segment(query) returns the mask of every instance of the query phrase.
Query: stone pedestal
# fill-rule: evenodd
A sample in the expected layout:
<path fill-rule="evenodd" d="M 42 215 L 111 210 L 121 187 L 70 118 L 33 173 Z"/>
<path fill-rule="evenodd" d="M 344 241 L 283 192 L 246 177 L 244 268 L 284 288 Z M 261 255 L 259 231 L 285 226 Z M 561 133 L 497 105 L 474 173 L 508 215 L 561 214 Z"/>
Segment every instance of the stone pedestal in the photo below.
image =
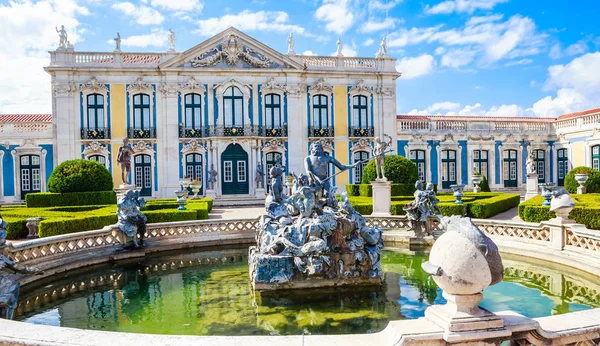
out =
<path fill-rule="evenodd" d="M 263 188 L 258 188 L 255 190 L 255 194 L 256 198 L 258 198 L 262 199 L 266 198 L 266 190 Z"/>
<path fill-rule="evenodd" d="M 467 341 L 473 339 L 482 338 L 482 334 L 485 334 L 485 338 L 503 337 L 511 335 L 511 331 L 505 328 L 503 319 L 488 311 L 478 306 L 479 302 L 483 299 L 483 295 L 480 293 L 469 295 L 454 295 L 443 292 L 443 297 L 447 299 L 447 304 L 443 305 L 434 305 L 427 308 L 425 312 L 425 318 L 431 321 L 444 329 L 444 341 L 451 342 Z"/>
<path fill-rule="evenodd" d="M 39 223 L 45 219 L 38 217 L 34 217 L 32 218 L 28 218 L 27 220 L 26 227 L 28 228 L 29 234 L 27 235 L 27 239 L 35 239 L 39 237 L 38 233 Z"/>
<path fill-rule="evenodd" d="M 212 198 L 214 200 L 216 197 L 216 191 L 212 189 L 207 189 L 206 192 L 206 197 L 208 198 Z"/>
<path fill-rule="evenodd" d="M 577 189 L 577 194 L 586 194 L 586 188 L 583 184 L 582 186 L 578 186 Z"/>
<path fill-rule="evenodd" d="M 526 200 L 528 200 L 538 195 L 538 177 L 537 173 L 529 173 L 531 174 L 527 174 L 526 192 L 525 199 Z"/>
<path fill-rule="evenodd" d="M 141 191 L 141 188 L 136 187 L 135 185 L 127 184 L 122 184 L 118 187 L 120 188 L 115 188 L 114 190 L 116 193 L 117 201 L 123 196 L 124 196 L 127 191 L 130 190 L 137 190 L 138 192 Z"/>
<path fill-rule="evenodd" d="M 372 197 L 373 211 L 371 215 L 374 216 L 391 216 L 390 208 L 391 208 L 391 181 L 374 181 L 371 182 L 373 190 Z"/>

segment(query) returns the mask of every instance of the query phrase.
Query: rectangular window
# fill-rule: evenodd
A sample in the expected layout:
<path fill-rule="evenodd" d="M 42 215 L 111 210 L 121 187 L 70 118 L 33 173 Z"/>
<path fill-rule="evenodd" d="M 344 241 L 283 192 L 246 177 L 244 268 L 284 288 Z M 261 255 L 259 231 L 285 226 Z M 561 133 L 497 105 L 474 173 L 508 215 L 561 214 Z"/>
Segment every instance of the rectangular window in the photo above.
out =
<path fill-rule="evenodd" d="M 538 179 L 543 180 L 544 180 L 544 161 L 540 161 L 542 162 L 537 162 L 537 167 Z"/>
<path fill-rule="evenodd" d="M 151 167 L 147 166 L 144 166 L 144 173 L 145 177 L 144 182 L 145 188 L 150 188 L 152 187 L 151 176 Z"/>
<path fill-rule="evenodd" d="M 594 146 L 593 149 L 593 154 L 600 154 L 600 147 L 598 146 Z"/>
<path fill-rule="evenodd" d="M 479 150 L 475 150 L 473 153 L 474 160 L 475 159 L 479 159 L 480 157 L 480 152 Z"/>
<path fill-rule="evenodd" d="M 483 150 L 482 152 L 481 150 L 481 159 L 486 160 L 487 160 L 488 156 L 488 152 L 487 150 Z"/>
<path fill-rule="evenodd" d="M 516 162 L 512 161 L 510 163 L 510 180 L 516 180 Z"/>
<path fill-rule="evenodd" d="M 592 165 L 595 170 L 598 170 L 599 168 L 599 162 L 600 160 L 596 158 L 592 160 L 594 161 L 593 162 Z"/>
<path fill-rule="evenodd" d="M 28 169 L 25 169 L 21 170 L 21 176 L 22 186 L 24 191 L 30 191 L 30 174 L 29 176 L 30 171 Z"/>
<path fill-rule="evenodd" d="M 558 175 L 559 179 L 563 179 L 564 177 L 564 175 L 563 170 L 564 166 L 563 162 L 559 162 L 558 169 Z"/>
<path fill-rule="evenodd" d="M 32 169 L 32 190 L 37 191 L 35 190 L 40 190 L 40 184 L 41 186 L 40 179 L 40 169 Z"/>
<path fill-rule="evenodd" d="M 504 161 L 503 164 L 503 180 L 510 180 L 509 177 L 509 163 L 508 161 Z"/>
<path fill-rule="evenodd" d="M 447 181 L 447 162 L 442 162 L 442 181 Z"/>
<path fill-rule="evenodd" d="M 481 172 L 482 176 L 486 176 L 487 174 L 487 162 L 482 162 L 481 165 L 481 169 L 480 174 Z"/>
<path fill-rule="evenodd" d="M 193 170 L 194 166 L 187 166 L 186 169 L 186 176 L 194 177 L 193 176 Z"/>
<path fill-rule="evenodd" d="M 232 161 L 224 161 L 224 182 L 232 182 Z"/>
<path fill-rule="evenodd" d="M 195 168 L 195 173 L 192 177 L 200 182 L 202 181 L 202 166 L 198 165 L 196 165 Z"/>
<path fill-rule="evenodd" d="M 409 157 L 411 160 L 415 160 L 416 158 L 417 152 L 415 151 L 410 151 Z"/>
<path fill-rule="evenodd" d="M 136 187 L 142 188 L 142 167 L 135 167 L 135 183 Z"/>
<path fill-rule="evenodd" d="M 237 164 L 237 168 L 238 182 L 246 182 L 246 162 L 244 161 L 238 161 Z"/>
<path fill-rule="evenodd" d="M 38 165 L 40 164 L 40 160 L 39 156 L 32 156 L 31 159 L 31 164 L 34 165 Z"/>
<path fill-rule="evenodd" d="M 21 165 L 29 165 L 29 156 L 21 156 Z"/>
<path fill-rule="evenodd" d="M 456 181 L 456 171 L 455 162 L 450 162 L 449 165 L 449 181 L 454 182 Z"/>
<path fill-rule="evenodd" d="M 425 165 L 423 162 L 419 162 L 417 166 L 418 170 L 418 174 L 419 178 L 421 181 L 425 181 Z"/>

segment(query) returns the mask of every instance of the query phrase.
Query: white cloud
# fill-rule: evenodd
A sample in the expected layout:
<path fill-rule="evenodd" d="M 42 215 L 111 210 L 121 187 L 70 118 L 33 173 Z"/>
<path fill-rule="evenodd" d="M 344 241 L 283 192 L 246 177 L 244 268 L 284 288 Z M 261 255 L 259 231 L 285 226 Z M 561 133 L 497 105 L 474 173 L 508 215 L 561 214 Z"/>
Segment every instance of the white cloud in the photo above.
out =
<path fill-rule="evenodd" d="M 194 11 L 201 12 L 203 8 L 203 4 L 198 0 L 152 0 L 150 4 L 154 7 L 160 7 L 166 10 L 175 11 Z"/>
<path fill-rule="evenodd" d="M 433 56 L 426 54 L 417 57 L 411 58 L 403 58 L 396 63 L 396 68 L 398 72 L 402 73 L 402 79 L 410 79 L 418 77 L 432 73 L 436 65 L 436 62 Z"/>
<path fill-rule="evenodd" d="M 315 13 L 315 18 L 318 20 L 326 23 L 325 27 L 327 31 L 333 32 L 341 35 L 351 28 L 354 24 L 355 18 L 351 8 L 350 0 L 323 0 L 323 5 L 318 8 Z"/>
<path fill-rule="evenodd" d="M 360 32 L 369 33 L 375 32 L 388 29 L 394 29 L 398 23 L 404 22 L 402 20 L 394 18 L 389 18 L 381 19 L 371 18 L 360 27 L 358 31 Z"/>
<path fill-rule="evenodd" d="M 568 55 L 579 55 L 584 53 L 588 51 L 588 44 L 583 40 L 581 40 L 576 43 L 569 46 L 567 48 L 564 52 Z"/>
<path fill-rule="evenodd" d="M 556 97 L 547 96 L 534 103 L 533 108 L 534 113 L 540 116 L 545 116 L 556 117 L 564 114 L 584 110 L 582 109 L 591 108 L 598 105 L 594 105 L 586 99 L 586 97 L 574 89 L 565 88 L 557 91 Z"/>
<path fill-rule="evenodd" d="M 305 50 L 302 54 L 302 55 L 309 56 L 315 56 L 318 55 L 313 52 L 314 51 L 309 50 Z"/>
<path fill-rule="evenodd" d="M 545 84 L 546 89 L 559 88 L 573 88 L 577 90 L 581 90 L 600 91 L 600 51 L 593 53 L 589 53 L 574 59 L 566 65 L 553 65 L 548 68 L 549 77 Z"/>
<path fill-rule="evenodd" d="M 442 46 L 438 47 L 437 47 L 434 52 L 437 55 L 441 55 L 445 53 L 446 52 L 446 48 Z"/>
<path fill-rule="evenodd" d="M 468 13 L 470 14 L 477 10 L 490 10 L 494 8 L 497 4 L 508 2 L 508 0 L 447 0 L 433 6 L 426 5 L 425 9 L 425 13 L 430 14 L 449 14 L 454 12 L 459 13 Z"/>
<path fill-rule="evenodd" d="M 163 30 L 153 29 L 150 34 L 136 35 L 130 36 L 122 39 L 122 43 L 121 43 L 123 47 L 132 47 L 143 48 L 150 47 L 167 48 L 168 44 L 168 33 Z M 114 44 L 114 40 L 108 40 L 107 42 L 110 44 Z"/>
<path fill-rule="evenodd" d="M 368 39 L 363 42 L 363 46 L 367 47 L 372 45 L 374 42 L 375 41 L 371 38 Z"/>
<path fill-rule="evenodd" d="M 193 32 L 203 36 L 210 36 L 215 35 L 224 30 L 230 27 L 234 27 L 242 31 L 247 30 L 267 31 L 283 33 L 293 32 L 296 34 L 305 34 L 305 29 L 299 25 L 288 24 L 289 16 L 286 12 L 280 11 L 264 11 L 252 12 L 249 10 L 245 10 L 237 14 L 227 14 L 221 17 L 215 17 L 198 21 L 199 28 Z"/>
<path fill-rule="evenodd" d="M 452 49 L 442 56 L 441 61 L 441 65 L 454 68 L 457 68 L 468 65 L 472 62 L 475 57 L 477 52 L 468 48 L 464 49 L 457 48 L 459 49 Z"/>
<path fill-rule="evenodd" d="M 407 113 L 409 115 L 444 115 L 441 111 L 445 111 L 454 110 L 460 107 L 460 103 L 448 102 L 439 102 L 432 105 L 423 110 L 414 109 Z"/>
<path fill-rule="evenodd" d="M 412 115 L 431 115 L 462 116 L 479 116 L 504 117 L 533 116 L 532 112 L 514 104 L 509 105 L 493 106 L 486 110 L 479 102 L 472 105 L 465 105 L 463 108 L 459 103 L 449 102 L 439 102 L 441 103 L 436 103 L 422 110 L 413 109 L 407 114 Z"/>
<path fill-rule="evenodd" d="M 539 33 L 534 22 L 530 18 L 515 15 L 504 21 L 500 21 L 501 16 L 476 17 L 472 18 L 461 28 L 454 28 L 442 31 L 442 25 L 431 27 L 406 29 L 402 28 L 388 35 L 388 47 L 402 47 L 424 43 L 436 43 L 446 47 L 453 46 L 464 46 L 463 50 L 476 53 L 472 61 L 477 61 L 479 65 L 490 65 L 502 59 L 515 59 L 539 54 L 545 44 L 546 34 Z"/>
<path fill-rule="evenodd" d="M 369 0 L 368 7 L 370 12 L 371 11 L 382 11 L 389 10 L 393 8 L 397 5 L 403 1 L 401 0 L 391 0 L 383 2 L 384 1 L 378 0 Z"/>
<path fill-rule="evenodd" d="M 550 58 L 555 59 L 559 59 L 562 55 L 561 48 L 559 43 L 555 43 L 550 50 L 549 55 Z"/>
<path fill-rule="evenodd" d="M 50 76 L 42 69 L 50 63 L 49 50 L 54 50 L 58 44 L 58 35 L 56 31 L 56 26 L 64 25 L 68 35 L 68 40 L 75 45 L 82 40 L 81 35 L 83 31 L 78 18 L 89 15 L 89 9 L 70 0 L 54 1 L 47 0 L 33 3 L 29 1 L 10 2 L 6 4 L 0 4 L 0 46 L 4 47 L 0 52 L 0 113 L 51 113 L 51 99 Z"/>
<path fill-rule="evenodd" d="M 133 17 L 136 23 L 142 25 L 155 25 L 160 24 L 164 21 L 164 17 L 156 10 L 152 8 L 145 6 L 136 6 L 130 2 L 122 2 L 111 5 L 112 8 L 121 12 L 128 16 Z"/>
<path fill-rule="evenodd" d="M 534 61 L 531 59 L 522 59 L 518 60 L 515 60 L 507 62 L 504 66 L 508 66 L 507 67 L 511 66 L 522 65 L 526 65 L 531 63 Z"/>

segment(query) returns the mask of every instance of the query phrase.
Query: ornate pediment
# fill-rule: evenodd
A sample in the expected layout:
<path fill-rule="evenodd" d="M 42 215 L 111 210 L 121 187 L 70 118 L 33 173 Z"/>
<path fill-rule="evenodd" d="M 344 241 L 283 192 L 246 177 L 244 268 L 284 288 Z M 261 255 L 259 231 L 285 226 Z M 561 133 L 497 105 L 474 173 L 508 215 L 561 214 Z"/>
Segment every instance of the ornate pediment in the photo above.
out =
<path fill-rule="evenodd" d="M 287 68 L 302 69 L 302 65 L 289 57 L 278 52 L 254 39 L 234 28 L 230 28 L 221 33 L 161 64 L 160 69 L 177 68 Z"/>
<path fill-rule="evenodd" d="M 127 87 L 126 91 L 131 93 L 132 92 L 150 92 L 150 93 L 154 91 L 152 84 L 146 83 L 144 82 L 143 77 L 138 77 L 135 82 Z"/>
<path fill-rule="evenodd" d="M 372 93 L 372 89 L 369 87 L 365 85 L 364 80 L 360 79 L 355 86 L 351 87 L 349 90 L 350 93 Z"/>
<path fill-rule="evenodd" d="M 79 91 L 89 91 L 99 93 L 107 93 L 108 89 L 106 85 L 97 81 L 96 77 L 91 77 L 89 81 L 85 84 L 80 85 L 79 89 L 81 90 Z"/>
<path fill-rule="evenodd" d="M 333 91 L 333 87 L 327 83 L 325 82 L 324 78 L 319 78 L 316 84 L 309 87 L 308 91 L 310 92 L 308 93 L 332 93 Z"/>

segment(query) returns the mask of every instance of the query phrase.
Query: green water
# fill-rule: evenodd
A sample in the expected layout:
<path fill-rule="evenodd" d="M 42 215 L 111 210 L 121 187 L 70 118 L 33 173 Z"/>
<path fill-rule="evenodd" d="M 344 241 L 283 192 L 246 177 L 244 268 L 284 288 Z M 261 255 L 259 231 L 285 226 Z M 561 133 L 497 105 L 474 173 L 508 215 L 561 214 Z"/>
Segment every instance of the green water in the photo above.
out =
<path fill-rule="evenodd" d="M 31 323 L 89 329 L 143 333 L 203 335 L 277 335 L 370 333 L 382 330 L 390 320 L 421 318 L 428 305 L 445 303 L 440 290 L 420 266 L 428 258 L 425 252 L 416 253 L 400 248 L 387 250 L 383 252 L 384 285 L 380 288 L 337 290 L 307 290 L 268 294 L 255 294 L 248 279 L 247 248 L 234 250 L 170 254 L 147 258 L 140 262 L 121 263 L 112 267 L 103 267 L 76 273 L 36 288 L 24 287 L 14 319 Z M 533 264 L 518 260 L 505 260 L 506 274 L 503 282 L 485 290 L 482 306 L 492 311 L 513 310 L 529 317 L 534 317 L 571 312 L 600 306 L 599 290 L 596 277 L 565 275 L 571 268 L 549 268 L 545 265 Z"/>

